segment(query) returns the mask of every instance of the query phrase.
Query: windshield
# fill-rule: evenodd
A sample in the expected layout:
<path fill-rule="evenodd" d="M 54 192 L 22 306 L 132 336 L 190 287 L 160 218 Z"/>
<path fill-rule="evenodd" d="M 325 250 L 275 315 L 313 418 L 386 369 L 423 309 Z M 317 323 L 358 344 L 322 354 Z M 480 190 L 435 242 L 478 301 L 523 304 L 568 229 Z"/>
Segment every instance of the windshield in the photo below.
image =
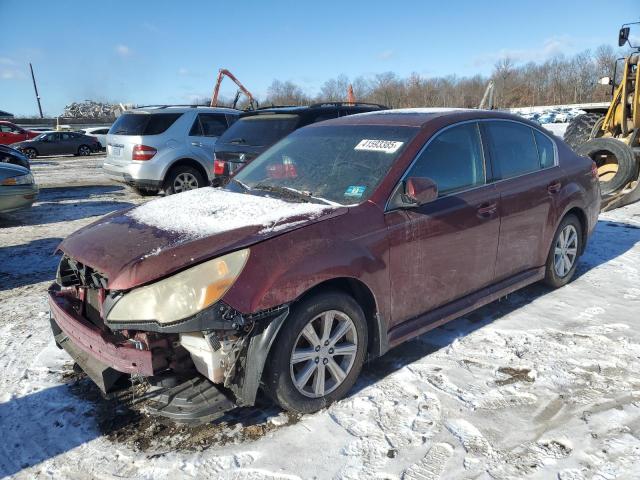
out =
<path fill-rule="evenodd" d="M 418 128 L 403 126 L 342 125 L 338 126 L 317 126 L 300 129 L 282 140 L 258 157 L 236 175 L 235 180 L 246 188 L 268 191 L 272 194 L 286 196 L 287 191 L 323 200 L 328 203 L 351 205 L 359 203 L 368 199 L 387 173 L 394 162 L 417 132 Z"/>
<path fill-rule="evenodd" d="M 291 114 L 279 114 L 277 115 L 257 115 L 242 118 L 235 122 L 218 140 L 218 144 L 237 144 L 255 146 L 269 146 L 293 131 L 299 122 L 299 116 Z"/>

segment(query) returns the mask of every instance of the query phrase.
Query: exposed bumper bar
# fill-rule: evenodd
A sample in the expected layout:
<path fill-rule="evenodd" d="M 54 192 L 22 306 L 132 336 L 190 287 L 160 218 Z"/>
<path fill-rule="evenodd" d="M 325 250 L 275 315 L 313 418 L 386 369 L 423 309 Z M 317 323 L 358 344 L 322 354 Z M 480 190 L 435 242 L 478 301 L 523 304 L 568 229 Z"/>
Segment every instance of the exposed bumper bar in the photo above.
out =
<path fill-rule="evenodd" d="M 147 350 L 140 350 L 116 345 L 104 339 L 99 329 L 74 312 L 69 301 L 64 295 L 49 291 L 49 303 L 53 320 L 75 346 L 100 362 L 120 372 L 131 374 L 137 374 L 145 376 L 152 376 L 154 372 L 152 356 L 152 352 Z"/>

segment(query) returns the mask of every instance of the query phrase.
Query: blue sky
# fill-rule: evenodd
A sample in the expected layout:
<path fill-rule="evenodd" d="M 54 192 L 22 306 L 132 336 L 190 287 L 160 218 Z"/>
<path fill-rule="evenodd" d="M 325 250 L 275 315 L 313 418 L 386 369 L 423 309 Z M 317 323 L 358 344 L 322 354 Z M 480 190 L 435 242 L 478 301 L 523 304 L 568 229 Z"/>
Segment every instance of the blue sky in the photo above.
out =
<path fill-rule="evenodd" d="M 332 1 L 186 1 L 102 1 L 98 10 L 95 2 L 0 0 L 3 33 L 0 45 L 0 109 L 23 115 L 35 115 L 37 110 L 27 64 L 33 62 L 46 115 L 60 115 L 65 104 L 87 98 L 142 103 L 188 103 L 195 96 L 210 96 L 218 68 L 229 68 L 256 96 L 264 96 L 273 78 L 295 82 L 314 95 L 325 80 L 344 73 L 351 78 L 389 71 L 405 76 L 414 71 L 426 76 L 453 75 L 489 74 L 495 61 L 506 53 L 520 62 L 544 60 L 558 53 L 570 54 L 605 43 L 615 46 L 619 24 L 640 19 L 640 0 L 593 1 L 589 0 L 485 1 Z M 222 94 L 232 98 L 236 88 L 223 82 Z"/>

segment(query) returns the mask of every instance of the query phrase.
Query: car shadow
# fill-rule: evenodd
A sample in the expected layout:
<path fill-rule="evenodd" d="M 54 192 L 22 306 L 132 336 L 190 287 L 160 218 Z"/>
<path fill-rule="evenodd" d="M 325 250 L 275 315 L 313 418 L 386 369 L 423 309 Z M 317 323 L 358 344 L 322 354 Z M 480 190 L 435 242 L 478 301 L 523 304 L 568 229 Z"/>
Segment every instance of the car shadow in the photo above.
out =
<path fill-rule="evenodd" d="M 60 256 L 54 254 L 56 248 L 63 239 L 59 237 L 50 237 L 31 241 L 25 244 L 8 247 L 0 247 L 0 292 L 45 281 L 52 281 L 55 277 Z"/>
<path fill-rule="evenodd" d="M 39 193 L 37 201 L 31 208 L 18 211 L 12 213 L 0 214 L 0 228 L 31 225 L 41 225 L 76 220 L 89 217 L 102 215 L 133 206 L 133 203 L 118 200 L 118 197 L 126 197 L 127 193 L 124 186 L 110 185 L 94 185 L 92 186 L 77 186 L 42 188 Z M 114 199 L 104 200 L 98 199 L 106 194 Z M 96 196 L 96 200 L 90 199 Z M 76 202 L 72 200 L 81 200 Z"/>

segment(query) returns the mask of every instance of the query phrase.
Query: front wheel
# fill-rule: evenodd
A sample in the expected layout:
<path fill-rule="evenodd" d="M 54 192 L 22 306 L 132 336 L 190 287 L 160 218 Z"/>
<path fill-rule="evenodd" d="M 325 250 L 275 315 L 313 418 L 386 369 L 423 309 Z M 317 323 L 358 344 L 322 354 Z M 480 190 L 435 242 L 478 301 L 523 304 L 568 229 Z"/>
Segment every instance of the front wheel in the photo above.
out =
<path fill-rule="evenodd" d="M 29 159 L 33 159 L 37 157 L 37 153 L 35 149 L 31 148 L 27 148 L 23 150 L 23 152 Z"/>
<path fill-rule="evenodd" d="M 547 260 L 545 274 L 545 283 L 552 288 L 558 288 L 567 284 L 574 275 L 579 257 L 582 252 L 582 243 L 583 239 L 582 226 L 577 217 L 573 215 L 567 215 L 560 224 L 554 237 Z"/>
<path fill-rule="evenodd" d="M 365 360 L 368 338 L 366 321 L 362 309 L 352 297 L 341 292 L 332 291 L 310 297 L 292 308 L 290 317 L 282 328 L 268 359 L 264 382 L 268 393 L 285 410 L 303 413 L 315 412 L 342 398 L 354 384 Z"/>

